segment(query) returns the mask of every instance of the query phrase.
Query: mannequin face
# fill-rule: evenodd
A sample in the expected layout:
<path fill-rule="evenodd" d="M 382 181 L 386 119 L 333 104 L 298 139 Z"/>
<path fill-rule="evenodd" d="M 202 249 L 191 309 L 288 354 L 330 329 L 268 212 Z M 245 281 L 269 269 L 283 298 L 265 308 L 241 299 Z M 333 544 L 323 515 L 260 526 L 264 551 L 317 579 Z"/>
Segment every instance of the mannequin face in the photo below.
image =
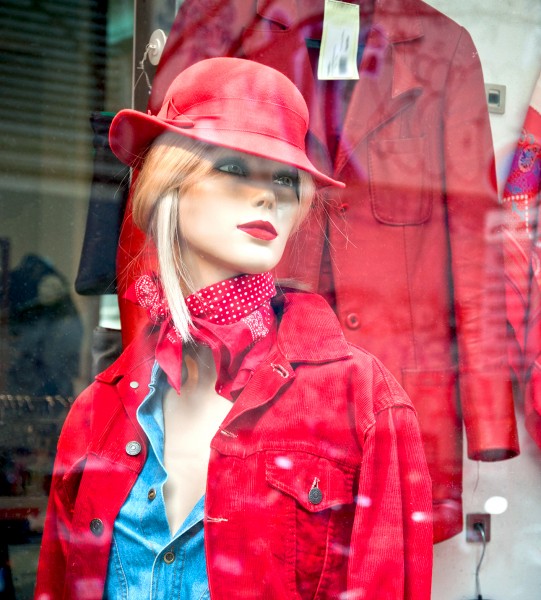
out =
<path fill-rule="evenodd" d="M 182 260 L 191 276 L 194 286 L 198 289 L 240 274 L 255 274 L 267 271 L 275 267 L 281 258 L 287 241 L 296 223 L 300 210 L 298 194 L 298 173 L 296 169 L 283 164 L 230 150 L 219 148 L 209 160 L 212 166 L 211 173 L 181 193 L 179 209 Z"/>

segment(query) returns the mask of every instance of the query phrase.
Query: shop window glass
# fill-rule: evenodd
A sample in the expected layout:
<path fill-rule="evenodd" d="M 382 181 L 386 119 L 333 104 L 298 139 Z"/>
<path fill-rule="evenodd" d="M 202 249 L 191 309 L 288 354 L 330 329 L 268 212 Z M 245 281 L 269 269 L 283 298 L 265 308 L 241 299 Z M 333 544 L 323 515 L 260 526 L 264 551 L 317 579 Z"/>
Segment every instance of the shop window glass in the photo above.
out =
<path fill-rule="evenodd" d="M 536 0 L 473 0 L 465 4 L 446 0 L 355 0 L 345 3 L 321 0 L 144 1 L 139 0 L 18 2 L 7 0 L 0 8 L 3 95 L 0 101 L 0 127 L 6 142 L 0 150 L 0 464 L 0 598 L 31 598 L 56 441 L 74 399 L 148 324 L 147 315 L 124 296 L 145 269 L 141 258 L 148 249 L 129 211 L 130 174 L 108 149 L 107 130 L 116 111 L 129 106 L 155 116 L 175 75 L 204 59 L 227 56 L 248 59 L 281 71 L 299 87 L 311 115 L 307 154 L 319 170 L 347 184 L 345 189 L 325 187 L 276 271 L 277 277 L 320 293 L 335 312 L 346 339 L 378 357 L 413 401 L 432 482 L 434 541 L 432 598 L 535 598 L 541 582 L 536 534 L 541 525 L 541 434 L 538 383 L 539 194 L 541 177 L 541 14 Z M 340 528 L 377 497 L 364 495 L 357 475 L 340 458 L 319 457 L 327 482 L 315 478 L 307 491 L 301 485 L 314 465 L 305 453 L 265 447 L 260 466 L 265 472 L 269 498 L 283 500 L 294 517 L 295 545 L 291 547 L 282 520 L 264 516 L 283 537 L 270 554 L 285 570 L 289 551 L 307 557 L 320 536 L 335 535 L 332 553 L 292 567 L 287 580 L 301 598 L 325 593 L 330 559 L 337 573 L 375 540 L 366 538 L 360 546 Z M 108 564 L 108 580 L 82 581 L 86 597 L 101 597 L 124 584 L 111 575 L 111 565 L 127 548 L 119 536 Z M 222 580 L 235 585 L 246 566 L 235 556 L 209 566 L 209 580 L 220 590 L 215 569 L 223 568 Z M 131 439 L 118 455 L 139 456 L 145 444 Z M 106 526 L 98 513 L 87 525 L 98 540 Z M 164 565 L 175 567 L 178 548 L 162 548 Z M 193 588 L 206 587 L 205 570 L 192 569 Z M 215 447 L 227 457 L 227 436 L 237 436 L 226 428 Z M 161 491 L 151 486 L 144 494 L 153 511 Z M 124 526 L 134 507 L 127 501 L 118 517 Z M 377 539 L 381 559 L 392 541 Z M 149 472 L 143 472 L 133 489 L 141 491 Z M 138 581 L 135 566 L 125 581 Z M 344 597 L 358 597 L 343 584 Z M 277 122 L 276 136 L 288 136 Z M 238 506 L 251 497 L 247 489 Z"/>
<path fill-rule="evenodd" d="M 0 127 L 2 142 L 0 174 L 1 302 L 0 353 L 0 598 L 33 598 L 37 560 L 58 433 L 74 399 L 92 378 L 91 339 L 99 320 L 100 296 L 80 296 L 73 290 L 80 259 L 91 190 L 94 156 L 92 115 L 115 111 L 130 103 L 133 26 L 133 3 L 117 0 L 107 2 L 50 0 L 45 2 L 7 1 L 0 6 L 0 77 L 3 83 L 0 104 Z M 116 319 L 109 308 L 108 327 Z"/>

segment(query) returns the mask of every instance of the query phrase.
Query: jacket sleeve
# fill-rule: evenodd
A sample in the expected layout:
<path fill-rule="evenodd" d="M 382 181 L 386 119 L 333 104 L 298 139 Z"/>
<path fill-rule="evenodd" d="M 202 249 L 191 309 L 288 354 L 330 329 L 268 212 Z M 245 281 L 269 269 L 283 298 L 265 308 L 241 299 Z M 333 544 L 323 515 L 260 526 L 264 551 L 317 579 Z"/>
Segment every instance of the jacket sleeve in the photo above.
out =
<path fill-rule="evenodd" d="M 405 393 L 377 361 L 371 391 L 375 408 L 372 423 L 368 422 L 357 404 L 356 411 L 356 426 L 361 439 L 363 455 L 356 504 L 356 510 L 351 542 L 348 578 L 348 588 L 353 598 L 387 600 L 429 600 L 431 596 L 431 584 L 433 544 L 431 483 L 415 411 Z"/>
<path fill-rule="evenodd" d="M 468 457 L 478 460 L 496 460 L 512 457 L 519 452 L 508 358 L 502 243 L 502 209 L 498 202 L 491 131 L 486 105 L 482 71 L 477 51 L 467 31 L 462 30 L 447 77 L 444 113 L 445 192 L 447 201 L 458 351 L 460 394 L 468 444 Z"/>
<path fill-rule="evenodd" d="M 88 388 L 76 401 L 68 414 L 59 439 L 53 474 L 38 566 L 35 600 L 56 600 L 64 597 L 64 583 L 66 579 L 66 563 L 70 541 L 70 526 L 73 514 L 74 495 L 83 470 L 88 442 L 87 437 L 90 427 L 90 412 L 87 407 L 92 388 Z"/>

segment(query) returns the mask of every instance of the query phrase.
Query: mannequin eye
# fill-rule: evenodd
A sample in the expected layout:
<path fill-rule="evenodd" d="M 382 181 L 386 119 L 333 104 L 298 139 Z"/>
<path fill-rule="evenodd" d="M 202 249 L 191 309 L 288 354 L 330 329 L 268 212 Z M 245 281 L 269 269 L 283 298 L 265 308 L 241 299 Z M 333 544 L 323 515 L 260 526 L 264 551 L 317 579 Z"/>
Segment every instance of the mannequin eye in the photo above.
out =
<path fill-rule="evenodd" d="M 248 168 L 244 162 L 238 159 L 225 159 L 215 164 L 215 169 L 225 173 L 243 177 L 247 176 L 248 172 Z"/>
<path fill-rule="evenodd" d="M 293 173 L 277 173 L 274 177 L 273 182 L 281 186 L 293 188 L 297 188 L 299 182 L 297 174 Z"/>

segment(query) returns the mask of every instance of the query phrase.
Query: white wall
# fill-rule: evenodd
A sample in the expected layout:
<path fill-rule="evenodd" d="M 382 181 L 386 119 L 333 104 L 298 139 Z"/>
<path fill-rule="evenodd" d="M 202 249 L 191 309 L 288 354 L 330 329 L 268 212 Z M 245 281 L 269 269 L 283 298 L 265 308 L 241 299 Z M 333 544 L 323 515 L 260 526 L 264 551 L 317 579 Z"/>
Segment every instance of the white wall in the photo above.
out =
<path fill-rule="evenodd" d="M 476 463 L 465 458 L 463 499 L 465 512 L 485 512 L 484 503 L 490 496 L 504 496 L 510 505 L 505 513 L 492 516 L 492 534 L 480 572 L 481 589 L 484 600 L 539 600 L 541 596 L 541 451 L 524 430 L 522 407 L 517 406 L 520 431 L 521 455 L 514 459 L 497 463 Z M 507 85 L 506 113 L 502 115 L 491 114 L 491 120 L 500 190 L 504 185 L 532 92 L 541 67 L 541 0 L 426 0 L 430 4 L 465 27 L 473 37 L 483 65 L 485 82 Z M 464 533 L 435 546 L 435 559 L 433 593 L 434 600 L 467 600 L 475 598 L 475 568 L 480 555 L 480 544 L 467 544 Z"/>

